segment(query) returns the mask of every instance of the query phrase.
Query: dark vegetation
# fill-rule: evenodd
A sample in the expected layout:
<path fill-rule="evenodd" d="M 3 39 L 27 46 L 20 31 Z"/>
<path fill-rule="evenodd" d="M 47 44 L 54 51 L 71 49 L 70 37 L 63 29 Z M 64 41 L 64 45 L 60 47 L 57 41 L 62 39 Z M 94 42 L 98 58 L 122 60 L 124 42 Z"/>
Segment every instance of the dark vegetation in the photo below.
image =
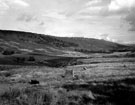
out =
<path fill-rule="evenodd" d="M 28 65 L 26 66 L 30 65 L 28 66 L 36 65 L 43 66 L 56 67 L 56 68 L 60 67 L 64 67 L 68 66 L 75 65 L 83 64 L 83 62 L 78 59 L 82 59 L 83 58 L 69 57 L 52 57 L 48 58 L 50 57 L 46 58 L 45 56 L 42 57 L 41 55 L 41 59 L 36 56 L 38 55 L 33 56 L 35 55 L 32 56 L 11 56 L 10 58 L 10 56 L 2 58 L 1 60 L 0 58 L 0 64 L 4 64 L 4 65 L 8 64 L 15 65 L 25 65 L 23 66 Z"/>
<path fill-rule="evenodd" d="M 47 61 L 46 65 L 52 67 L 64 67 L 69 66 L 76 65 L 79 64 L 77 65 L 84 63 L 80 61 L 77 60 L 80 58 L 66 57 L 59 57 L 61 58 L 47 60 L 46 63 Z"/>
<path fill-rule="evenodd" d="M 18 64 L 20 63 L 22 63 L 20 64 L 25 63 L 26 58 L 24 57 L 16 57 L 14 60 L 14 62 Z"/>
<path fill-rule="evenodd" d="M 12 50 L 7 50 L 9 49 L 5 50 L 1 53 L 4 55 L 12 55 L 16 52 Z"/>
<path fill-rule="evenodd" d="M 39 84 L 39 81 L 37 80 L 32 80 L 28 83 L 33 84 Z"/>
<path fill-rule="evenodd" d="M 35 61 L 35 58 L 32 56 L 31 55 L 28 59 L 28 61 Z"/>
<path fill-rule="evenodd" d="M 93 49 L 93 51 L 85 49 L 75 49 L 75 51 L 84 53 L 88 54 L 93 53 L 113 53 L 113 51 L 101 50 L 94 51 Z"/>
<path fill-rule="evenodd" d="M 135 53 L 133 52 L 128 52 L 125 54 L 115 55 L 103 56 L 105 58 L 134 58 L 135 57 Z"/>
<path fill-rule="evenodd" d="M 128 53 L 124 55 L 126 56 L 124 57 L 135 57 L 135 53 Z"/>

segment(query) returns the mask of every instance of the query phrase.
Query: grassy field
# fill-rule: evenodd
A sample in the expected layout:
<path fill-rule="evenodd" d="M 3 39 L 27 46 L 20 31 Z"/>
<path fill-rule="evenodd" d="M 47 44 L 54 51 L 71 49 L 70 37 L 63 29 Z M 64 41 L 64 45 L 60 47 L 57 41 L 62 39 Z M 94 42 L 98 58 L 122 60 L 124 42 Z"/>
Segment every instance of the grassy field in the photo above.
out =
<path fill-rule="evenodd" d="M 59 59 L 58 58 L 50 61 L 50 66 L 29 65 L 25 66 L 26 65 L 0 65 L 0 105 L 135 105 L 135 57 L 133 52 L 118 52 L 120 53 L 102 54 L 92 54 L 84 58 L 72 59 L 72 65 L 70 60 L 65 58 Z M 70 78 L 66 76 L 64 72 L 68 70 L 73 71 L 73 76 L 72 74 Z M 56 62 L 62 66 L 55 67 Z M 51 65 L 55 65 L 52 68 Z M 36 81 L 33 84 L 32 81 Z M 62 65 L 64 61 L 64 66 Z M 70 62 L 70 64 L 67 63 Z"/>

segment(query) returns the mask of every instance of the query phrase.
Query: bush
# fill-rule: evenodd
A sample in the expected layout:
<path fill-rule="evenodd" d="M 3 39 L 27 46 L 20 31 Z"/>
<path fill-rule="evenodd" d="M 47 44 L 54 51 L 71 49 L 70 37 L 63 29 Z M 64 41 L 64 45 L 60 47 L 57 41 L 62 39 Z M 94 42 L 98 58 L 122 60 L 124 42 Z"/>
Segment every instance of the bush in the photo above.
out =
<path fill-rule="evenodd" d="M 35 61 L 35 58 L 32 56 L 30 56 L 28 60 L 29 61 Z"/>
<path fill-rule="evenodd" d="M 17 63 L 24 63 L 25 62 L 25 58 L 23 57 L 16 57 L 14 61 Z"/>
<path fill-rule="evenodd" d="M 13 55 L 15 52 L 14 51 L 6 50 L 5 51 L 4 50 L 2 54 L 5 55 Z"/>

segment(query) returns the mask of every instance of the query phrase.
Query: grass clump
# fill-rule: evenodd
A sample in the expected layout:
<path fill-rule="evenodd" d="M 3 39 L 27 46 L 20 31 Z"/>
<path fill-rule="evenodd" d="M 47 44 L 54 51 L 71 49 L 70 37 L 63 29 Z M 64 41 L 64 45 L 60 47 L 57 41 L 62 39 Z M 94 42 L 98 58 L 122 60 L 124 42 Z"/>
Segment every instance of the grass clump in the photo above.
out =
<path fill-rule="evenodd" d="M 41 91 L 37 89 L 30 89 L 28 88 L 24 89 L 20 89 L 12 88 L 14 89 L 10 89 L 2 94 L 0 97 L 0 105 L 53 105 L 50 103 L 54 102 L 52 101 L 53 99 L 53 95 L 49 90 Z"/>
<path fill-rule="evenodd" d="M 0 96 L 0 105 L 89 105 L 90 101 L 89 102 L 90 98 L 89 97 L 83 94 L 79 94 L 78 92 L 74 91 L 70 91 L 70 92 L 65 89 L 61 88 L 57 89 L 41 89 L 35 88 L 31 87 L 33 88 L 18 89 L 14 88 L 10 89 L 2 94 Z"/>

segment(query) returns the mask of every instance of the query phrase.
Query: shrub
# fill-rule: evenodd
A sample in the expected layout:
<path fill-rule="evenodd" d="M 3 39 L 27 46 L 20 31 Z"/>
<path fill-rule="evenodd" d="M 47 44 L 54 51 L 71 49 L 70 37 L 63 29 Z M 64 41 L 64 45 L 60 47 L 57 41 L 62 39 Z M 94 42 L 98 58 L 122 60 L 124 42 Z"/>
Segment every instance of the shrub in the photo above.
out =
<path fill-rule="evenodd" d="M 29 61 L 35 61 L 35 58 L 32 56 L 30 56 L 28 60 Z"/>
<path fill-rule="evenodd" d="M 4 50 L 2 54 L 5 55 L 11 55 L 15 53 L 14 51 L 6 50 L 5 51 Z"/>
<path fill-rule="evenodd" d="M 25 62 L 25 58 L 23 57 L 16 57 L 14 61 L 17 63 L 24 63 Z"/>

